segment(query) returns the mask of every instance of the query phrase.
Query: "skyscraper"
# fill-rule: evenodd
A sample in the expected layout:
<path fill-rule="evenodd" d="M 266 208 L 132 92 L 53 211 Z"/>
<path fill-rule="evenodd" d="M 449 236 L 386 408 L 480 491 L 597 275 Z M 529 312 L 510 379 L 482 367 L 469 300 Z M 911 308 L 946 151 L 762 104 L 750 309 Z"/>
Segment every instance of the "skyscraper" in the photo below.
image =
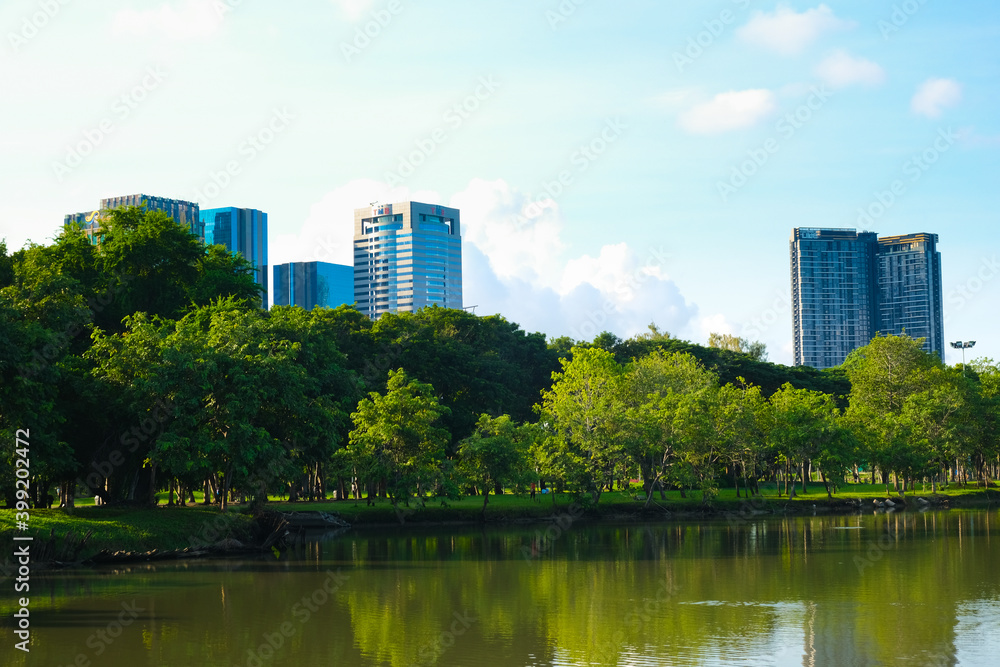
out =
<path fill-rule="evenodd" d="M 403 202 L 392 204 L 377 204 L 355 210 L 354 253 L 354 297 L 358 310 L 374 319 L 386 312 L 413 311 L 425 306 L 437 305 L 447 308 L 462 308 L 462 266 L 460 213 L 458 209 L 415 202 Z"/>
<path fill-rule="evenodd" d="M 266 309 L 269 289 L 268 258 L 268 215 L 257 209 L 226 207 L 200 211 L 200 220 L 206 245 L 218 244 L 224 246 L 231 252 L 238 252 L 255 266 L 255 281 L 263 287 L 262 304 Z"/>
<path fill-rule="evenodd" d="M 314 261 L 310 262 L 295 262 L 273 266 L 273 305 L 296 305 L 308 310 L 317 307 L 335 308 L 341 305 L 354 305 L 354 269 L 350 266 Z"/>
<path fill-rule="evenodd" d="M 200 239 L 204 239 L 204 228 L 200 220 L 199 207 L 197 203 L 160 197 L 152 197 L 142 194 L 106 198 L 101 200 L 99 210 L 74 214 L 67 214 L 64 219 L 64 225 L 76 225 L 86 232 L 92 243 L 97 244 L 100 240 L 102 231 L 101 220 L 108 211 L 127 206 L 135 206 L 151 211 L 163 211 L 178 223 L 186 227 Z"/>
<path fill-rule="evenodd" d="M 943 357 L 943 314 L 939 254 L 936 248 L 937 234 L 918 234 L 880 238 L 875 233 L 844 229 L 795 228 L 790 241 L 794 356 L 795 364 L 824 368 L 840 365 L 850 352 L 867 344 L 875 335 L 906 334 L 915 338 L 925 338 L 924 349 Z"/>
<path fill-rule="evenodd" d="M 926 338 L 924 350 L 935 353 L 943 359 L 945 345 L 943 329 L 943 297 L 940 254 L 937 249 L 938 234 L 919 233 L 915 234 L 879 238 L 877 277 L 878 281 L 879 332 L 884 335 L 905 333 L 914 338 Z"/>

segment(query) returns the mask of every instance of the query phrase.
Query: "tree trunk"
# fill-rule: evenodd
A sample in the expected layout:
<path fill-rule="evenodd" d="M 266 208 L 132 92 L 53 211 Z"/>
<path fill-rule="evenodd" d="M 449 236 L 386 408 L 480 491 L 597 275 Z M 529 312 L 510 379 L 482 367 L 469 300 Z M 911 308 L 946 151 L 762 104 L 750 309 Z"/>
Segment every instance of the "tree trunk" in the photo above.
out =
<path fill-rule="evenodd" d="M 804 459 L 802 463 L 801 474 L 801 492 L 804 496 L 807 492 L 807 482 L 809 466 L 811 466 L 811 462 L 807 459 Z"/>
<path fill-rule="evenodd" d="M 822 481 L 826 489 L 827 494 L 829 499 L 832 499 L 832 494 L 830 489 L 830 485 L 823 471 L 820 470 L 821 481 Z"/>

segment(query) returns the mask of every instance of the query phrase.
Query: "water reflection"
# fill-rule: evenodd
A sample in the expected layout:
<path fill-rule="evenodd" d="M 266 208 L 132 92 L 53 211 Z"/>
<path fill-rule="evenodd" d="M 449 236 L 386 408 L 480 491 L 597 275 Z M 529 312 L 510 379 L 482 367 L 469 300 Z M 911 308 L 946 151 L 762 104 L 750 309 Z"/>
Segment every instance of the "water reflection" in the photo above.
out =
<path fill-rule="evenodd" d="M 357 531 L 309 542 L 276 559 L 172 563 L 52 574 L 32 580 L 33 655 L 6 664 L 66 665 L 82 654 L 94 665 L 164 666 L 189 665 L 298 666 L 304 664 L 408 667 L 412 665 L 808 665 L 992 665 L 1000 651 L 1000 575 L 997 570 L 997 512 L 959 511 L 632 525 L 575 525 L 546 543 L 546 527 L 398 529 Z M 112 626 L 127 603 L 143 610 L 109 642 L 93 637 Z"/>

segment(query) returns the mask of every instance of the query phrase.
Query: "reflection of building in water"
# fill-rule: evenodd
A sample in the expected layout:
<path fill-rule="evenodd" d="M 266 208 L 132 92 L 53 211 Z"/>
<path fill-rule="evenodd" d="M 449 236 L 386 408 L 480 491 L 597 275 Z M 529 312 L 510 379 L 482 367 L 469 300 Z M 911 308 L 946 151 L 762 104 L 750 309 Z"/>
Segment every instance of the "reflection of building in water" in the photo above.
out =
<path fill-rule="evenodd" d="M 802 621 L 803 639 L 802 667 L 863 667 L 888 664 L 919 665 L 923 667 L 953 667 L 958 664 L 955 652 L 953 627 L 944 638 L 898 632 L 902 626 L 912 626 L 916 616 L 930 614 L 937 618 L 932 627 L 940 631 L 942 618 L 951 615 L 946 607 L 928 606 L 925 610 L 906 605 L 912 614 L 899 604 L 868 604 L 863 601 L 830 602 L 806 602 Z M 919 637 L 923 642 L 902 641 L 907 637 Z"/>

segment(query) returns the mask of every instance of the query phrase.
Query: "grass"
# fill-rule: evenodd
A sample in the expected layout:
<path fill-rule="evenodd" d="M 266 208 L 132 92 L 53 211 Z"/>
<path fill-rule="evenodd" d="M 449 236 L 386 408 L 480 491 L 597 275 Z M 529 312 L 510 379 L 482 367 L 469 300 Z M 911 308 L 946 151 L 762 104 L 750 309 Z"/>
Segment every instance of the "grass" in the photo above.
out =
<path fill-rule="evenodd" d="M 217 507 L 198 505 L 165 507 L 166 494 L 159 494 L 160 507 L 146 509 L 94 507 L 92 499 L 78 499 L 78 506 L 70 513 L 60 509 L 34 509 L 30 511 L 30 533 L 38 540 L 47 538 L 51 530 L 61 539 L 71 531 L 79 537 L 93 529 L 93 534 L 80 557 L 86 558 L 103 549 L 114 551 L 139 551 L 179 549 L 215 541 L 230 536 L 245 540 L 251 520 L 240 513 L 241 507 L 237 506 L 224 518 Z M 672 513 L 706 515 L 700 492 L 689 491 L 684 499 L 677 490 L 667 491 L 665 501 L 655 494 L 648 515 L 643 512 L 644 499 L 640 487 L 629 490 L 603 493 L 598 507 L 587 510 L 587 516 L 610 519 L 626 516 L 664 516 L 663 509 Z M 813 506 L 842 508 L 848 499 L 869 503 L 874 498 L 896 497 L 880 484 L 843 485 L 830 501 L 822 483 L 811 483 L 806 494 L 798 492 L 794 501 L 777 494 L 777 484 L 761 484 L 763 497 L 754 500 L 754 509 L 768 510 L 809 509 Z M 569 511 L 574 501 L 568 494 L 537 494 L 535 499 L 522 495 L 506 493 L 500 496 L 491 495 L 486 513 L 487 522 L 500 522 L 539 520 Z M 396 512 L 387 500 L 378 500 L 371 507 L 363 500 L 303 502 L 290 503 L 278 496 L 272 496 L 268 507 L 282 512 L 315 511 L 336 512 L 355 525 L 399 524 Z M 454 501 L 427 499 L 423 507 L 412 500 L 406 518 L 407 523 L 475 522 L 481 520 L 482 498 L 473 496 Z M 950 498 L 953 506 L 985 504 L 1000 501 L 1000 491 L 952 485 L 938 492 Z M 0 510 L 0 541 L 4 553 L 12 553 L 13 535 L 22 533 L 17 530 L 14 510 Z M 737 499 L 735 489 L 723 488 L 711 502 L 711 511 L 722 512 L 743 509 L 746 498 Z M 907 493 L 907 498 L 931 495 L 929 486 Z"/>
<path fill-rule="evenodd" d="M 848 500 L 870 501 L 876 498 L 897 497 L 895 493 L 886 494 L 883 484 L 842 485 L 830 500 L 822 483 L 811 483 L 804 494 L 796 486 L 796 497 L 792 500 L 778 495 L 778 484 L 761 484 L 762 497 L 753 500 L 759 509 L 822 506 L 842 506 Z M 534 501 L 526 495 L 505 494 L 497 497 L 491 494 L 486 513 L 487 521 L 506 521 L 543 518 L 567 510 L 574 500 L 566 494 L 556 494 L 554 506 L 551 494 L 536 494 Z M 378 500 L 374 506 L 367 505 L 365 500 L 325 501 L 288 503 L 272 497 L 271 507 L 280 511 L 319 511 L 336 512 L 353 524 L 398 523 L 396 512 L 387 500 Z M 478 521 L 481 517 L 482 501 L 480 497 L 465 497 L 458 501 L 427 499 L 423 507 L 411 500 L 406 522 Z M 598 505 L 587 513 L 592 516 L 609 517 L 640 513 L 644 504 L 641 487 L 634 487 L 629 491 L 604 492 Z M 666 491 L 666 501 L 656 492 L 648 509 L 653 513 L 662 513 L 663 509 L 673 512 L 704 514 L 706 510 L 700 491 L 688 491 L 684 499 L 678 490 Z M 946 489 L 938 489 L 938 494 L 963 503 L 987 502 L 1000 500 L 1000 492 L 983 490 L 974 486 L 963 488 L 953 485 Z M 747 500 L 743 491 L 738 499 L 734 488 L 722 488 L 710 503 L 711 511 L 727 511 L 741 509 Z M 907 492 L 907 498 L 932 495 L 928 484 L 925 489 Z"/>
<path fill-rule="evenodd" d="M 211 531 L 220 515 L 219 509 L 202 507 L 130 509 L 85 506 L 74 509 L 72 514 L 60 509 L 30 509 L 29 531 L 24 532 L 17 530 L 14 510 L 0 510 L 0 543 L 7 545 L 13 544 L 13 535 L 33 535 L 36 541 L 46 539 L 52 531 L 61 540 L 71 531 L 79 538 L 92 529 L 93 533 L 81 555 L 82 559 L 91 556 L 103 549 L 114 551 L 139 551 L 180 549 L 198 545 L 197 539 L 213 542 L 231 535 L 240 538 L 246 537 L 250 519 L 235 512 L 219 524 L 225 527 L 214 536 Z M 13 553 L 5 547 L 3 553 Z"/>

